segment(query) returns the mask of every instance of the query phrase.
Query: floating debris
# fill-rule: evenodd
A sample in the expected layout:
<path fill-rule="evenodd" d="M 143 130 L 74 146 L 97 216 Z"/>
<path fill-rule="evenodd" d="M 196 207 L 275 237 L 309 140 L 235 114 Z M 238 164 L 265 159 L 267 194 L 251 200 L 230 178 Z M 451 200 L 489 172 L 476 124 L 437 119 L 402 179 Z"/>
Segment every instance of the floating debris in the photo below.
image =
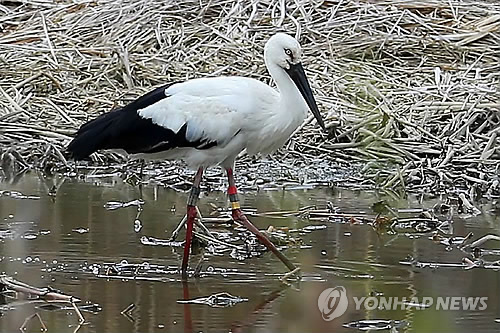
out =
<path fill-rule="evenodd" d="M 303 242 L 301 239 L 290 237 L 290 233 L 288 228 L 278 228 L 271 225 L 264 231 L 261 232 L 277 246 L 294 246 L 299 245 Z"/>
<path fill-rule="evenodd" d="M 33 240 L 37 238 L 38 236 L 35 234 L 33 234 L 29 233 L 31 234 L 26 234 L 20 237 L 27 240 Z"/>
<path fill-rule="evenodd" d="M 80 308 L 75 304 L 81 300 L 70 295 L 65 294 L 58 290 L 51 288 L 52 287 L 40 288 L 34 287 L 5 275 L 0 275 L 0 289 L 2 294 L 6 294 L 13 295 L 14 300 L 16 298 L 15 307 L 2 306 L 2 310 L 14 310 L 23 305 L 30 305 L 35 304 L 37 308 L 51 311 L 62 310 L 74 310 L 79 318 L 79 324 L 83 324 L 85 321 Z M 36 312 L 33 314 L 28 316 L 20 328 L 22 332 L 30 320 L 36 317 L 38 318 L 43 330 L 47 330 L 47 328 L 39 314 Z M 18 298 L 19 295 L 23 295 L 23 298 Z M 93 307 L 99 308 L 98 305 L 93 305 Z M 71 306 L 64 306 L 68 304 Z M 49 300 L 51 303 L 47 303 Z"/>
<path fill-rule="evenodd" d="M 500 268 L 500 260 L 491 262 L 485 261 L 481 259 L 475 259 L 463 258 L 461 263 L 444 263 L 426 262 L 422 262 L 415 259 L 410 255 L 398 263 L 410 266 L 421 269 L 427 268 L 431 269 L 446 268 L 459 268 L 467 270 L 474 268 L 479 268 L 499 270 Z"/>
<path fill-rule="evenodd" d="M 207 305 L 211 307 L 231 307 L 239 303 L 243 302 L 247 302 L 249 300 L 246 298 L 242 298 L 238 296 L 234 296 L 226 292 L 221 292 L 223 293 L 214 294 L 207 297 L 203 297 L 189 300 L 178 300 L 177 303 L 184 304 L 198 304 Z"/>
<path fill-rule="evenodd" d="M 83 271 L 89 272 L 98 277 L 132 279 L 136 279 L 156 281 L 168 281 L 168 279 L 157 275 L 170 275 L 178 273 L 178 267 L 176 266 L 167 267 L 162 265 L 150 264 L 149 262 L 135 263 L 130 263 L 125 259 L 118 262 L 104 263 L 100 264 L 96 263 L 81 267 Z"/>
<path fill-rule="evenodd" d="M 15 235 L 13 231 L 9 230 L 0 230 L 0 239 L 14 239 L 15 237 Z"/>
<path fill-rule="evenodd" d="M 11 222 L 7 223 L 8 229 L 0 229 L 0 239 L 6 239 L 13 240 L 19 238 L 27 240 L 34 240 L 41 236 L 50 234 L 50 230 L 43 230 L 37 231 L 34 227 L 34 222 L 27 222 L 21 221 L 23 222 Z"/>
<path fill-rule="evenodd" d="M 343 324 L 343 327 L 356 329 L 364 331 L 373 330 L 396 330 L 403 327 L 407 325 L 406 321 L 393 320 L 374 319 L 370 320 L 364 320 L 354 321 L 349 323 Z"/>
<path fill-rule="evenodd" d="M 491 240 L 500 241 L 500 236 L 495 235 L 491 234 L 488 234 L 473 242 L 462 247 L 462 249 L 469 249 L 473 250 L 477 249 L 483 244 Z M 487 251 L 489 250 L 484 250 Z"/>
<path fill-rule="evenodd" d="M 139 233 L 142 228 L 142 224 L 140 220 L 138 219 L 137 218 L 134 222 L 134 231 L 137 233 Z"/>
<path fill-rule="evenodd" d="M 473 237 L 473 233 L 471 232 L 467 235 L 465 237 L 457 236 L 445 236 L 437 232 L 436 232 L 428 239 L 430 239 L 448 247 L 459 247 L 463 245 Z"/>
<path fill-rule="evenodd" d="M 369 295 L 373 297 L 379 297 L 384 295 L 384 293 L 376 290 L 372 290 Z"/>
<path fill-rule="evenodd" d="M 23 193 L 16 191 L 2 190 L 4 191 L 0 191 L 0 198 L 2 197 L 6 197 L 16 199 L 22 199 L 37 200 L 41 198 L 39 196 L 31 195 L 24 195 Z"/>
<path fill-rule="evenodd" d="M 325 225 L 310 225 L 298 230 L 301 232 L 308 233 L 309 233 L 313 231 L 317 231 L 326 229 L 328 227 Z"/>
<path fill-rule="evenodd" d="M 104 206 L 105 209 L 110 210 L 114 210 L 131 206 L 135 206 L 140 207 L 146 203 L 141 199 L 137 199 L 128 202 L 110 201 L 106 202 Z"/>
<path fill-rule="evenodd" d="M 87 233 L 89 232 L 89 228 L 85 228 L 81 227 L 83 228 L 78 228 L 72 229 L 73 232 L 81 234 Z"/>
<path fill-rule="evenodd" d="M 391 228 L 397 232 L 405 230 L 410 230 L 419 233 L 426 233 L 430 231 L 433 231 L 439 228 L 442 223 L 445 223 L 436 219 L 416 218 L 408 218 L 406 219 L 397 219 L 392 225 L 391 223 Z"/>
<path fill-rule="evenodd" d="M 27 257 L 23 260 L 23 263 L 30 263 L 34 260 L 29 256 Z"/>
<path fill-rule="evenodd" d="M 180 247 L 184 246 L 184 241 L 172 241 L 167 239 L 163 239 L 146 236 L 142 236 L 140 239 L 141 244 L 145 245 L 158 246 Z"/>
<path fill-rule="evenodd" d="M 468 267 L 465 264 L 461 263 L 439 263 L 421 262 L 417 260 L 410 255 L 405 258 L 405 259 L 400 261 L 399 263 L 403 265 L 406 265 L 411 266 L 417 268 L 429 268 L 433 269 L 440 268 L 464 268 Z"/>

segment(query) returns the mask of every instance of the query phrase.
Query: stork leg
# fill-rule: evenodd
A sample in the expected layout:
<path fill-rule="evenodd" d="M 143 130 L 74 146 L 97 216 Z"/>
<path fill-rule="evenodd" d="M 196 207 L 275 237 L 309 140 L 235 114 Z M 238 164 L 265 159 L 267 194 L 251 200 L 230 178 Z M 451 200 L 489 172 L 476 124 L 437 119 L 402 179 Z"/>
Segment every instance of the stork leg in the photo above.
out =
<path fill-rule="evenodd" d="M 295 265 L 278 250 L 274 244 L 251 223 L 241 210 L 239 202 L 232 168 L 227 168 L 226 170 L 228 178 L 229 185 L 228 189 L 228 193 L 231 204 L 232 210 L 232 218 L 236 221 L 241 223 L 258 238 L 259 241 L 263 244 L 271 251 L 287 266 L 290 271 L 296 269 Z"/>
<path fill-rule="evenodd" d="M 184 248 L 184 252 L 182 264 L 181 269 L 183 279 L 187 279 L 187 270 L 190 250 L 192 239 L 193 229 L 193 225 L 198 213 L 196 207 L 200 192 L 200 185 L 203 173 L 203 169 L 201 166 L 198 170 L 193 182 L 193 185 L 188 199 L 187 208 L 187 221 L 186 238 Z"/>

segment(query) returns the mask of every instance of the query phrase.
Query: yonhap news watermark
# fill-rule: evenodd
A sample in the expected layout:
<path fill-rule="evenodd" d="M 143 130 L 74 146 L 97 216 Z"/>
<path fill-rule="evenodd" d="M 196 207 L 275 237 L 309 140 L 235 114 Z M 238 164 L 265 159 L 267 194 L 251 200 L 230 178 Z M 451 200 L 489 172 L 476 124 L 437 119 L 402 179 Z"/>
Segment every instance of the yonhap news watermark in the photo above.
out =
<path fill-rule="evenodd" d="M 348 298 L 345 287 L 340 286 L 332 288 L 328 288 L 323 291 L 318 298 L 318 307 L 325 321 L 329 321 L 339 317 L 345 313 L 350 303 L 354 305 L 355 310 L 406 310 L 410 308 L 421 309 L 433 308 L 437 310 L 456 311 L 460 310 L 479 311 L 487 309 L 487 305 L 488 297 L 441 296 L 433 297 L 402 297 L 380 296 L 356 297 Z"/>
<path fill-rule="evenodd" d="M 457 297 L 453 296 L 449 297 L 414 297 L 410 298 L 402 297 L 352 297 L 357 310 L 363 309 L 370 310 L 380 309 L 381 310 L 406 310 L 410 308 L 422 309 L 429 308 L 434 306 L 436 310 L 485 310 L 487 307 L 487 303 L 488 297 Z"/>

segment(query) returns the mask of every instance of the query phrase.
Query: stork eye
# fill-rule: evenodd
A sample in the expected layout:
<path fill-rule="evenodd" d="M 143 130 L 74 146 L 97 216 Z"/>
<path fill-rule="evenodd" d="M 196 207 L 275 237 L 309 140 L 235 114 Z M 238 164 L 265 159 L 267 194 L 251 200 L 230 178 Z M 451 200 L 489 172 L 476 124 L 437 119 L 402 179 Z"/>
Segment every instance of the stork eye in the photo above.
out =
<path fill-rule="evenodd" d="M 292 51 L 289 49 L 285 49 L 285 54 L 291 57 L 292 57 Z"/>

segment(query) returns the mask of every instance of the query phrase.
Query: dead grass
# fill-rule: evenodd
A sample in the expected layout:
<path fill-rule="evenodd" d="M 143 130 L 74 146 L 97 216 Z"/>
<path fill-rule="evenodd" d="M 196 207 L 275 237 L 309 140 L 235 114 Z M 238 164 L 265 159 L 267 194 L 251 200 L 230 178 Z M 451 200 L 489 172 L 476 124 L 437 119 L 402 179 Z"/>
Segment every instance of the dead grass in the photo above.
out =
<path fill-rule="evenodd" d="M 244 75 L 271 82 L 262 59 L 263 46 L 268 37 L 278 31 L 285 31 L 299 38 L 305 53 L 304 63 L 330 132 L 328 139 L 310 119 L 280 152 L 285 158 L 313 162 L 321 158 L 329 161 L 332 168 L 339 164 L 350 165 L 356 161 L 363 166 L 364 183 L 388 189 L 397 187 L 408 190 L 437 193 L 456 189 L 467 190 L 471 198 L 481 195 L 498 196 L 500 155 L 498 138 L 500 118 L 499 86 L 500 66 L 500 5 L 495 1 L 246 1 L 242 2 L 226 1 L 13 1 L 0 2 L 0 160 L 4 168 L 58 168 L 65 164 L 64 147 L 80 124 L 122 103 L 130 101 L 160 84 L 210 75 Z M 95 154 L 93 161 L 117 157 L 112 155 Z"/>

